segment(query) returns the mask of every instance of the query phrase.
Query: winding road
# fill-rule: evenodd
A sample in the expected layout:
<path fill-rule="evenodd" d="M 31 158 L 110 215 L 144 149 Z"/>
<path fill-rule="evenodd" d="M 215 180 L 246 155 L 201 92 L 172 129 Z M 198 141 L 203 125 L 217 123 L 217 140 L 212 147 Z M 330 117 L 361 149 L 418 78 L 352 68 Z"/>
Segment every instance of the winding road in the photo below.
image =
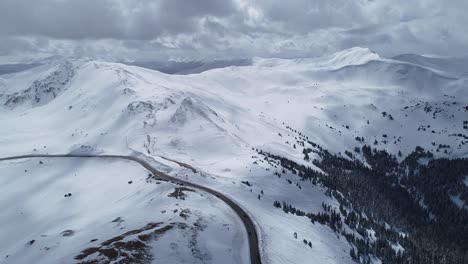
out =
<path fill-rule="evenodd" d="M 113 155 L 103 155 L 81 154 L 58 154 L 54 155 L 44 154 L 32 154 L 28 155 L 25 155 L 0 158 L 0 161 L 34 158 L 102 158 L 121 159 L 130 160 L 138 163 L 153 174 L 163 180 L 164 180 L 183 185 L 209 193 L 217 197 L 229 206 L 239 216 L 247 231 L 251 263 L 254 264 L 262 264 L 261 259 L 259 239 L 254 223 L 247 213 L 239 205 L 229 198 L 221 193 L 210 188 L 189 182 L 173 177 L 156 169 L 147 161 L 135 156 Z"/>

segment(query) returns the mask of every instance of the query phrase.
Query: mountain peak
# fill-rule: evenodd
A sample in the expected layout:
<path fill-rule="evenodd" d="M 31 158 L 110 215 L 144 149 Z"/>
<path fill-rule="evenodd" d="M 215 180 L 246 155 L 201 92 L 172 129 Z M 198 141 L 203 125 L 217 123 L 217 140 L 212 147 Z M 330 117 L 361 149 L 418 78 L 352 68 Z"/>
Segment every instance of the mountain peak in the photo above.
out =
<path fill-rule="evenodd" d="M 342 67 L 348 65 L 358 65 L 366 63 L 372 60 L 377 60 L 381 57 L 376 53 L 368 48 L 354 47 L 352 48 L 336 52 L 326 57 L 330 63 L 336 64 L 334 66 Z"/>

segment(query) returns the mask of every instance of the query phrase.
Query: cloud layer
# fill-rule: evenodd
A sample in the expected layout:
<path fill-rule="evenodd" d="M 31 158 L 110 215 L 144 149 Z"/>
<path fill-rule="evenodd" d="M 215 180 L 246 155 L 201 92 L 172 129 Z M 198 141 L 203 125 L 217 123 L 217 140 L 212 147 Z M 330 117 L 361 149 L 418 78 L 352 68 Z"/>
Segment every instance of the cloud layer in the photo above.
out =
<path fill-rule="evenodd" d="M 162 58 L 175 57 L 216 58 L 261 56 L 268 57 L 300 57 L 313 56 L 355 46 L 367 47 L 389 56 L 401 53 L 426 53 L 442 55 L 468 54 L 468 35 L 465 31 L 468 20 L 464 13 L 468 8 L 468 1 L 462 0 L 441 1 L 437 0 L 416 0 L 412 1 L 394 0 L 256 0 L 202 0 L 196 1 L 174 0 L 34 0 L 1 0 L 0 5 L 0 55 L 31 54 L 58 54 L 68 56 L 90 56 L 124 58 Z"/>

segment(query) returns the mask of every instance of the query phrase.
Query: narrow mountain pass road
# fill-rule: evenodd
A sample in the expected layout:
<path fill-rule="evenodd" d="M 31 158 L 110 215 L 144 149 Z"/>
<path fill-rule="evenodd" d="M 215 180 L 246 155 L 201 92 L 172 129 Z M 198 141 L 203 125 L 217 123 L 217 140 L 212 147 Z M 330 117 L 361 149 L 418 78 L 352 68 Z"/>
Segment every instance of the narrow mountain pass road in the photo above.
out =
<path fill-rule="evenodd" d="M 210 188 L 189 182 L 173 177 L 156 169 L 147 161 L 141 158 L 133 156 L 117 155 L 104 155 L 82 154 L 57 154 L 53 155 L 45 154 L 32 154 L 28 155 L 25 155 L 0 158 L 0 161 L 34 158 L 105 158 L 131 160 L 138 163 L 158 178 L 168 181 L 204 191 L 217 197 L 225 203 L 239 216 L 247 231 L 249 246 L 251 264 L 262 264 L 261 259 L 259 239 L 254 223 L 247 213 L 239 205 L 229 198 L 221 193 Z"/>

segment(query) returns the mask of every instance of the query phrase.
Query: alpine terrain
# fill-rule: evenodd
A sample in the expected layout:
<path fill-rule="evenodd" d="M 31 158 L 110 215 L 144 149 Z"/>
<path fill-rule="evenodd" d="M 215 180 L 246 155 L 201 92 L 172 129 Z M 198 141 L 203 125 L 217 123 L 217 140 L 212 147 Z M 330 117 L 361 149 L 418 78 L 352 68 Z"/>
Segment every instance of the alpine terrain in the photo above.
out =
<path fill-rule="evenodd" d="M 0 257 L 0 263 L 334 263 L 468 263 L 468 59 L 407 54 L 386 58 L 366 48 L 356 47 L 327 55 L 300 59 L 253 58 L 248 60 L 175 62 L 162 66 L 156 62 L 116 62 L 58 57 L 0 66 Z"/>

